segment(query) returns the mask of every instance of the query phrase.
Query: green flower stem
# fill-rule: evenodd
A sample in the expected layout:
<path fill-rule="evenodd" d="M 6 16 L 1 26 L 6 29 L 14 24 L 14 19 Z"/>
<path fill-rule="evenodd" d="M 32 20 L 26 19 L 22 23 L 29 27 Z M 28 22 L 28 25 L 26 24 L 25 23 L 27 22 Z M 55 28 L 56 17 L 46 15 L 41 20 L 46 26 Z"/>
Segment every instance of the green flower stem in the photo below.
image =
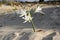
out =
<path fill-rule="evenodd" d="M 35 26 L 32 20 L 31 21 L 33 29 L 34 33 L 35 31 Z"/>
<path fill-rule="evenodd" d="M 32 28 L 33 26 L 33 30 L 35 33 L 35 26 L 33 20 L 31 20 Z M 32 16 L 30 12 L 28 10 L 29 17 L 30 15 L 32 19 Z"/>

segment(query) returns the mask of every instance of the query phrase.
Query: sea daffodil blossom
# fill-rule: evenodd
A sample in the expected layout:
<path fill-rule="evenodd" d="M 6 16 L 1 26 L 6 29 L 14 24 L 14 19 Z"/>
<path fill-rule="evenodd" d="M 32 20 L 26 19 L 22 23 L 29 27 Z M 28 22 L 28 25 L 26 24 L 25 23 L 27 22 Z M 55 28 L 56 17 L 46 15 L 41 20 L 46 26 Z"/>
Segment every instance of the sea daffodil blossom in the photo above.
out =
<path fill-rule="evenodd" d="M 28 15 L 24 15 L 26 16 L 21 18 L 25 20 L 23 23 L 30 22 L 31 22 L 32 18 L 29 12 Z"/>
<path fill-rule="evenodd" d="M 26 20 L 22 23 L 31 22 L 32 18 L 29 11 L 28 14 L 26 10 L 21 10 L 19 18 L 20 17 L 22 17 L 22 19 Z"/>
<path fill-rule="evenodd" d="M 26 14 L 26 10 L 21 10 L 20 12 L 20 16 L 18 17 L 21 17 L 26 16 L 27 12 Z"/>
<path fill-rule="evenodd" d="M 35 11 L 35 13 L 38 12 L 42 14 L 44 14 L 44 12 L 42 12 L 42 10 L 43 8 L 39 6 L 38 6 Z"/>
<path fill-rule="evenodd" d="M 39 12 L 43 9 L 42 8 L 38 6 L 36 10 L 35 11 L 35 12 Z"/>
<path fill-rule="evenodd" d="M 18 17 L 22 17 L 22 19 L 26 20 L 22 23 L 31 22 L 32 24 L 33 30 L 35 33 L 35 26 L 32 20 L 33 19 L 31 15 L 30 11 L 20 11 L 22 12 L 20 16 Z"/>

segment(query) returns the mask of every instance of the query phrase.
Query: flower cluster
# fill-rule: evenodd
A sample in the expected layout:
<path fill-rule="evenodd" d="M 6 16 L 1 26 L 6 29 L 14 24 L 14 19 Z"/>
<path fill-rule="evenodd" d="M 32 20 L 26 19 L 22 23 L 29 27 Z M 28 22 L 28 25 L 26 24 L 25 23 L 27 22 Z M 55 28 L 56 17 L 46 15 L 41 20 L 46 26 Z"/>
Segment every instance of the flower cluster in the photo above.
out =
<path fill-rule="evenodd" d="M 33 30 L 35 33 L 35 26 L 32 20 L 33 19 L 30 12 L 30 8 L 28 8 L 26 9 L 28 10 L 22 9 L 16 13 L 20 13 L 20 16 L 18 17 L 22 17 L 22 19 L 26 20 L 22 23 L 31 22 L 32 24 Z M 43 13 L 42 10 L 43 9 L 39 7 L 34 11 L 37 12 Z"/>
<path fill-rule="evenodd" d="M 17 13 L 20 13 L 20 16 L 18 17 L 22 17 L 22 19 L 26 20 L 22 23 L 31 22 L 32 19 L 31 14 L 29 10 L 31 8 L 26 9 L 28 10 L 22 9 Z M 39 12 L 43 14 L 42 9 L 39 5 L 36 10 L 35 11 L 35 12 Z"/>
<path fill-rule="evenodd" d="M 26 20 L 22 23 L 31 22 L 32 18 L 30 12 L 28 12 L 25 10 L 21 10 L 19 18 L 20 17 L 22 17 L 22 19 Z"/>

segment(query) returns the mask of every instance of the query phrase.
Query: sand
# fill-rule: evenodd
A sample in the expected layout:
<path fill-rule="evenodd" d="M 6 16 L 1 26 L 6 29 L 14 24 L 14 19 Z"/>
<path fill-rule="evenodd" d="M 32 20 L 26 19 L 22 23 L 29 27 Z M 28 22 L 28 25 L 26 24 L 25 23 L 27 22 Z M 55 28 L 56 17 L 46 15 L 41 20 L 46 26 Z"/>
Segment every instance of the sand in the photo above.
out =
<path fill-rule="evenodd" d="M 35 33 L 32 31 L 32 26 L 31 23 L 28 22 L 24 24 L 23 22 L 24 20 L 23 19 L 19 17 L 19 14 L 16 13 L 15 12 L 12 13 L 11 10 L 13 11 L 14 7 L 13 6 L 6 6 L 6 5 L 2 5 L 2 7 L 0 7 L 1 11 L 7 12 L 9 10 L 11 13 L 9 14 L 9 13 L 5 14 L 2 15 L 0 14 L 0 38 L 1 40 L 31 40 L 29 39 L 30 38 L 30 35 L 33 35 Z M 58 6 L 43 6 L 43 10 L 42 11 L 46 14 L 42 15 L 43 14 L 37 13 L 37 14 L 33 15 L 34 19 L 33 19 L 34 23 L 36 25 L 36 31 L 37 29 L 43 29 L 43 34 L 45 30 L 46 34 L 44 34 L 45 35 L 41 34 L 41 35 L 43 35 L 43 36 L 46 35 L 45 37 L 42 37 L 42 40 L 59 40 L 60 39 L 60 34 L 59 33 L 60 32 L 60 19 L 59 19 L 60 18 L 59 14 L 60 15 L 60 11 L 59 10 L 60 10 L 59 4 Z M 52 30 L 51 32 L 50 30 Z M 34 36 L 33 38 L 35 38 Z M 36 40 L 36 39 L 33 39 Z M 32 7 L 33 8 L 33 6 Z M 17 8 L 18 9 L 18 7 Z M 47 34 L 49 34 L 47 35 Z M 38 38 L 38 36 L 37 37 Z M 33 12 L 32 12 L 33 13 Z M 52 32 L 52 33 L 51 33 Z M 58 33 L 57 32 L 58 32 Z M 41 37 L 41 36 L 40 37 Z"/>

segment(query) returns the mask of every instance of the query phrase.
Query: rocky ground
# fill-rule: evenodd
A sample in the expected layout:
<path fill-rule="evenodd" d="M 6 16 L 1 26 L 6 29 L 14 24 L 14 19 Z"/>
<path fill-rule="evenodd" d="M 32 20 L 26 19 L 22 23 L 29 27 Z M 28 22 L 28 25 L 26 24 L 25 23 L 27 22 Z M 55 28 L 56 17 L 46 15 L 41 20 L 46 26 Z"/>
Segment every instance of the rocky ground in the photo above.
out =
<path fill-rule="evenodd" d="M 18 10 L 21 9 L 22 7 L 26 7 L 27 10 L 27 7 L 31 7 L 31 9 L 33 8 L 34 9 L 34 8 L 37 8 L 37 6 L 41 6 L 43 9 L 42 10 L 45 14 L 42 15 L 42 14 L 38 13 L 32 16 L 34 17 L 33 21 L 34 21 L 34 24 L 36 25 L 36 31 L 37 29 L 43 29 L 43 33 L 44 33 L 44 30 L 45 30 L 45 32 L 48 32 L 46 34 L 43 35 L 43 34 L 40 34 L 44 36 L 44 35 L 48 34 L 47 36 L 44 37 L 42 37 L 42 40 L 59 40 L 60 39 L 60 5 L 43 5 L 43 4 L 40 4 L 38 5 L 37 3 L 36 5 L 33 6 L 33 5 L 30 4 L 27 4 L 27 6 L 25 5 L 24 6 L 21 6 L 21 5 L 20 6 L 6 6 L 6 5 L 4 5 L 0 7 L 0 40 L 30 40 L 31 39 L 32 40 L 30 37 L 30 35 L 32 35 L 33 34 L 33 31 L 32 31 L 32 26 L 31 26 L 31 23 L 29 23 L 28 22 L 26 23 L 25 24 L 23 23 L 24 20 L 23 19 L 19 17 L 19 14 L 15 13 L 13 10 L 16 8 L 16 9 L 18 9 Z M 52 32 L 51 34 L 50 32 Z M 49 31 L 52 30 L 52 31 Z M 7 13 L 7 12 L 9 12 Z M 49 33 L 49 34 L 48 33 Z M 19 34 L 19 35 L 18 34 Z M 18 35 L 18 36 L 17 36 Z M 51 35 L 52 35 L 52 36 Z M 30 38 L 30 39 L 29 38 Z"/>

